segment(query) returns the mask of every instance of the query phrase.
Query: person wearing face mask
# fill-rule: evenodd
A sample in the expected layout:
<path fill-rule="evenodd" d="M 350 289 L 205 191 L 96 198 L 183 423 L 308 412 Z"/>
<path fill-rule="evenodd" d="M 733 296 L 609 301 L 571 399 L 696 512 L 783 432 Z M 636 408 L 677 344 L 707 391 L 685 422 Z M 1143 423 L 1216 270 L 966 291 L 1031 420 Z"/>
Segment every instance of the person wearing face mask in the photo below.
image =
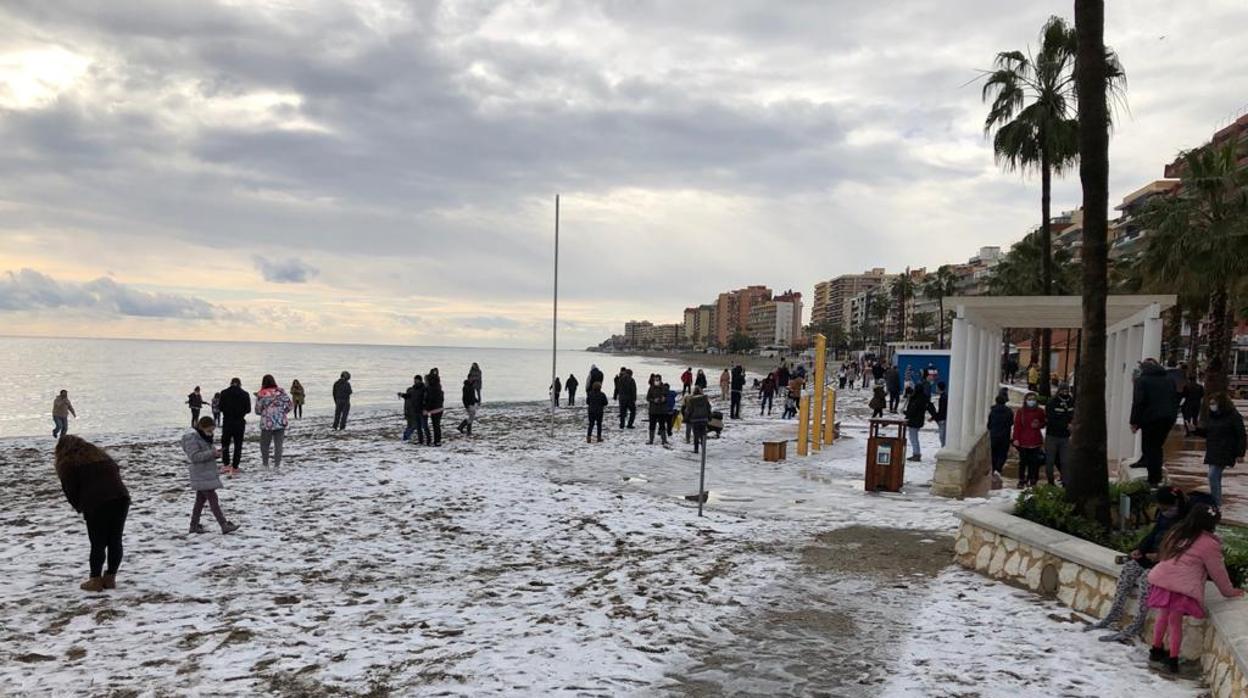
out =
<path fill-rule="evenodd" d="M 1149 485 L 1158 485 L 1162 482 L 1163 448 L 1166 438 L 1174 424 L 1178 411 L 1178 402 L 1174 384 L 1156 360 L 1149 358 L 1140 363 L 1139 375 L 1135 382 L 1129 422 L 1132 433 L 1141 431 L 1141 460 L 1130 467 L 1137 468 L 1147 468 Z"/>
<path fill-rule="evenodd" d="M 1045 451 L 1045 468 L 1046 478 L 1049 484 L 1055 484 L 1054 470 L 1057 469 L 1057 477 L 1064 480 L 1062 471 L 1069 462 L 1069 441 L 1074 413 L 1074 401 L 1067 382 L 1060 382 L 1056 393 L 1045 406 L 1046 420 L 1046 431 L 1044 443 Z"/>
<path fill-rule="evenodd" d="M 667 446 L 667 414 L 668 392 L 658 374 L 651 374 L 649 386 L 646 396 L 648 405 L 649 427 L 649 439 L 648 444 L 653 445 L 657 428 L 663 446 Z"/>
<path fill-rule="evenodd" d="M 1225 393 L 1215 393 L 1207 398 L 1208 414 L 1203 423 L 1206 443 L 1204 462 L 1208 467 L 1208 480 L 1210 493 L 1218 506 L 1222 504 L 1221 482 L 1224 469 L 1233 467 L 1237 460 L 1242 460 L 1248 447 L 1248 438 L 1245 433 L 1244 420 Z"/>
<path fill-rule="evenodd" d="M 1019 475 L 1018 488 L 1022 489 L 1028 486 L 1034 486 L 1038 483 L 1040 463 L 1043 459 L 1044 437 L 1042 431 L 1046 424 L 1045 410 L 1039 407 L 1037 393 L 1028 391 L 1025 396 L 1023 406 L 1017 412 L 1014 420 L 1013 443 L 1019 454 Z"/>

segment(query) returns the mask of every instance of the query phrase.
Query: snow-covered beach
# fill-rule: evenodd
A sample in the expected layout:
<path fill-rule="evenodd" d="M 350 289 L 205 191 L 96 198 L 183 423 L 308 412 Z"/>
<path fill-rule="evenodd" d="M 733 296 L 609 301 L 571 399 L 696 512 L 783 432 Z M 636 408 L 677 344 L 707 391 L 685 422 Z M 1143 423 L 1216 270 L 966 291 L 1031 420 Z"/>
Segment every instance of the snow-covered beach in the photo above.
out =
<path fill-rule="evenodd" d="M 794 425 L 750 410 L 709 445 L 706 517 L 683 497 L 697 491 L 697 462 L 678 432 L 673 450 L 646 445 L 643 429 L 619 431 L 608 412 L 605 444 L 585 444 L 581 409 L 561 409 L 553 440 L 541 404 L 486 405 L 470 440 L 453 434 L 441 450 L 401 442 L 398 413 L 363 414 L 344 432 L 332 432 L 323 418 L 293 423 L 282 471 L 259 469 L 254 440 L 248 443 L 243 475 L 228 482 L 220 496 L 227 515 L 244 526 L 232 536 L 187 534 L 191 498 L 176 430 L 98 439 L 120 463 L 133 499 L 118 590 L 92 596 L 76 588 L 85 572 L 86 538 L 81 521 L 64 501 L 50 464 L 51 439 L 9 439 L 0 453 L 0 474 L 10 484 L 0 516 L 7 534 L 2 557 L 9 580 L 0 592 L 0 694 L 553 695 L 700 695 L 1197 696 L 1197 683 L 1165 679 L 1146 669 L 1143 648 L 1097 642 L 1068 609 L 952 566 L 954 511 L 974 503 L 933 498 L 927 491 L 936 445 L 935 430 L 924 430 L 924 462 L 909 466 L 905 494 L 869 495 L 860 490 L 865 427 L 864 394 L 851 392 L 841 399 L 844 438 L 815 456 L 763 463 L 761 441 L 793 434 Z"/>

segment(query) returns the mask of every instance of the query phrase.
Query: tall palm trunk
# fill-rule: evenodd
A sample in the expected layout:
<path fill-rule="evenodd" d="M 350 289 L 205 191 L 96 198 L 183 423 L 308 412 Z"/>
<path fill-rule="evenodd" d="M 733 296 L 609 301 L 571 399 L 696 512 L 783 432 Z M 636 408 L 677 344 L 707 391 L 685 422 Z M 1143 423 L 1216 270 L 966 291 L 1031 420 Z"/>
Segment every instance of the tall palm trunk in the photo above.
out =
<path fill-rule="evenodd" d="M 939 315 L 938 322 L 939 346 L 942 350 L 946 348 L 945 343 L 945 316 L 943 302 L 944 297 L 942 293 L 938 298 Z"/>
<path fill-rule="evenodd" d="M 1166 360 L 1167 364 L 1177 364 L 1181 359 L 1182 343 L 1181 339 L 1182 311 L 1181 305 L 1177 304 L 1168 311 L 1166 318 L 1165 333 L 1165 341 L 1167 348 L 1167 355 Z"/>
<path fill-rule="evenodd" d="M 1187 321 L 1190 327 L 1190 334 L 1188 361 L 1188 380 L 1197 380 L 1200 371 L 1199 364 L 1201 333 L 1204 312 L 1198 303 L 1187 310 Z"/>
<path fill-rule="evenodd" d="M 1211 324 L 1209 338 L 1208 358 L 1205 387 L 1207 393 L 1211 394 L 1226 391 L 1228 384 L 1228 362 L 1232 341 L 1229 318 L 1229 296 L 1226 287 L 1218 288 L 1211 296 L 1210 309 Z"/>
<path fill-rule="evenodd" d="M 1047 296 L 1052 295 L 1052 253 L 1051 230 L 1051 159 L 1044 129 L 1041 129 L 1039 136 L 1041 140 L 1042 211 L 1041 238 L 1043 295 Z M 1042 332 L 1041 344 L 1039 393 L 1046 396 L 1050 395 L 1051 328 L 1044 328 Z M 1033 355 L 1035 349 L 1033 343 Z"/>
<path fill-rule="evenodd" d="M 1108 196 L 1108 112 L 1106 99 L 1107 77 L 1104 42 L 1104 0 L 1075 0 L 1075 19 L 1078 44 L 1076 63 L 1076 85 L 1079 107 L 1080 180 L 1082 184 L 1084 217 L 1083 272 L 1083 336 L 1078 374 L 1075 412 L 1078 416 L 1072 436 L 1072 466 L 1066 494 L 1081 512 L 1092 515 L 1104 524 L 1109 525 L 1106 399 L 1106 305 L 1108 290 L 1107 226 Z"/>

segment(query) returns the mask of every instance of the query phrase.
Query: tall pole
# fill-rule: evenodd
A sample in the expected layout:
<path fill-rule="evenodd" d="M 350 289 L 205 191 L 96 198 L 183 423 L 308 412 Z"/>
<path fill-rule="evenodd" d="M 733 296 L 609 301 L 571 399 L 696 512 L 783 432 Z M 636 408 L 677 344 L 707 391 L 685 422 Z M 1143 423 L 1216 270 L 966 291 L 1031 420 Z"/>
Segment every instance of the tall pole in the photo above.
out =
<path fill-rule="evenodd" d="M 558 264 L 559 242 L 560 197 L 556 194 L 555 201 L 555 236 L 554 259 L 553 307 L 552 330 L 552 371 L 550 385 L 551 394 L 550 399 L 550 435 L 553 439 L 555 432 L 555 406 L 557 397 L 553 392 L 557 374 L 557 328 L 558 306 Z"/>
<path fill-rule="evenodd" d="M 698 516 L 703 517 L 703 508 L 706 496 L 704 487 L 706 463 L 707 440 L 705 436 L 705 431 L 703 431 L 701 447 L 701 460 L 698 495 Z M 695 433 L 695 439 L 697 438 Z"/>

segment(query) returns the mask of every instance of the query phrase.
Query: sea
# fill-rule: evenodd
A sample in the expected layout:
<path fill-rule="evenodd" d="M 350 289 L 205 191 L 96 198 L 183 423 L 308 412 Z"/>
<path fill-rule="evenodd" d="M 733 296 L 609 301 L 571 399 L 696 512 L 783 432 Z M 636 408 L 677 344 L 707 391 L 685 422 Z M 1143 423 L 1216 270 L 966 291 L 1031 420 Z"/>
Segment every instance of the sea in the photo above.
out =
<path fill-rule="evenodd" d="M 70 419 L 70 432 L 89 435 L 121 434 L 190 427 L 187 397 L 197 385 L 207 401 L 237 376 L 249 392 L 258 391 L 264 374 L 272 374 L 284 389 L 298 378 L 306 390 L 305 416 L 333 415 L 332 385 L 344 369 L 352 374 L 352 415 L 392 410 L 401 416 L 403 404 L 397 395 L 411 384 L 413 375 L 438 367 L 449 408 L 459 404 L 462 382 L 474 361 L 483 371 L 482 417 L 487 416 L 490 404 L 534 402 L 547 405 L 551 370 L 550 349 L 482 348 L 112 339 L 0 337 L 0 438 L 52 435 L 51 402 L 61 389 L 67 390 L 78 417 Z M 661 373 L 673 384 L 684 367 L 659 359 L 571 350 L 557 352 L 557 371 L 561 381 L 573 372 L 580 382 L 577 399 L 583 399 L 589 368 L 596 363 L 609 381 L 622 365 L 630 367 L 641 385 L 650 373 Z"/>

